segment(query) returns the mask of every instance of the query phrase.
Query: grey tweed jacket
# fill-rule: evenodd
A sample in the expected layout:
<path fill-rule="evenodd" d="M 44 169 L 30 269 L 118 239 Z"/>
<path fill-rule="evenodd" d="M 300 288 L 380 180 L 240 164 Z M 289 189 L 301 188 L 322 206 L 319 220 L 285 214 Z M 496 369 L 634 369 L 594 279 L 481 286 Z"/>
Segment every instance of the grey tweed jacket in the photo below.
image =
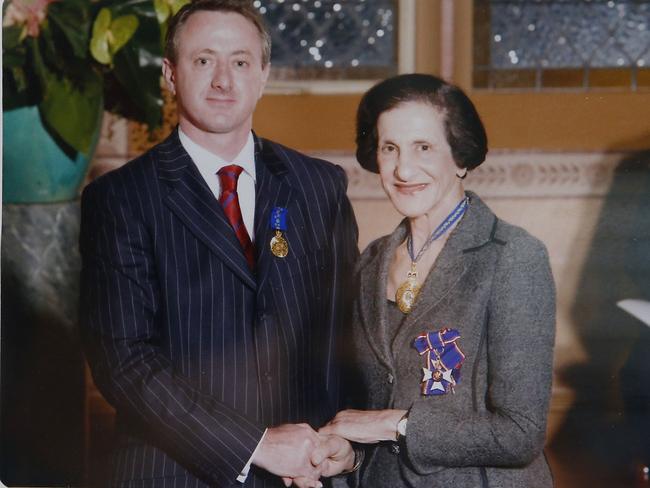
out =
<path fill-rule="evenodd" d="M 553 485 L 543 449 L 552 375 L 552 362 L 555 327 L 555 289 L 545 245 L 522 229 L 499 220 L 475 194 L 468 192 L 470 208 L 449 238 L 425 282 L 412 312 L 402 323 L 397 332 L 387 324 L 386 290 L 389 264 L 396 248 L 405 239 L 408 227 L 404 220 L 391 235 L 378 239 L 367 248 L 360 261 L 360 291 L 355 308 L 351 361 L 358 375 L 356 407 L 368 409 L 410 409 L 406 437 L 399 443 L 381 443 L 367 449 L 365 462 L 355 481 L 364 487 L 527 488 L 547 488 Z M 423 396 L 421 389 L 425 360 L 412 345 L 417 335 L 447 327 L 459 330 L 459 344 L 465 358 L 455 392 L 439 396 Z"/>

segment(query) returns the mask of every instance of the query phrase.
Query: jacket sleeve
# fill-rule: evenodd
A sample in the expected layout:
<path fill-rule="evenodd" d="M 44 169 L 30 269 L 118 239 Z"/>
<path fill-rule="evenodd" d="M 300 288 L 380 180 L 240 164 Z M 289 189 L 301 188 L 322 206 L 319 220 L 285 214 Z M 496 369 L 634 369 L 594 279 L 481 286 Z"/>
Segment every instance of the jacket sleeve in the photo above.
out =
<path fill-rule="evenodd" d="M 354 271 L 359 259 L 358 240 L 358 228 L 351 204 L 346 194 L 347 186 L 347 178 L 343 169 L 336 167 L 341 177 L 341 182 L 337 195 L 337 211 L 332 234 L 334 241 L 334 256 L 338 279 L 333 288 L 330 302 L 333 309 L 330 314 L 333 333 L 329 337 L 335 338 L 336 344 L 335 362 L 338 363 L 338 372 L 335 384 L 328 385 L 329 390 L 335 393 L 332 402 L 335 412 L 341 409 L 345 404 L 345 398 L 344 385 L 339 378 L 346 376 L 347 355 L 346 350 L 346 338 L 349 334 L 351 322 L 353 300 L 356 290 L 356 275 Z"/>
<path fill-rule="evenodd" d="M 487 390 L 485 398 L 476 398 L 482 408 L 474 407 L 472 414 L 452 410 L 443 402 L 416 401 L 411 408 L 406 438 L 407 456 L 413 467 L 420 473 L 431 472 L 437 466 L 522 466 L 528 464 L 540 454 L 543 448 L 551 387 L 553 350 L 555 330 L 555 289 L 546 250 L 542 243 L 528 235 L 507 243 L 498 263 L 486 314 L 485 342 L 487 349 Z"/>
<path fill-rule="evenodd" d="M 332 386 L 337 393 L 334 403 L 336 407 L 334 411 L 342 410 L 349 405 L 349 399 L 351 376 L 354 371 L 350 348 L 350 336 L 353 317 L 353 304 L 357 289 L 357 275 L 356 271 L 359 261 L 358 236 L 358 227 L 351 204 L 346 194 L 347 184 L 347 176 L 342 168 L 338 167 L 343 183 L 338 193 L 337 216 L 333 233 L 335 241 L 335 245 L 338 274 L 341 278 L 340 286 L 336 286 L 333 292 L 339 298 L 331 303 L 339 303 L 338 309 L 335 316 L 335 323 L 338 328 L 337 339 L 337 361 L 339 368 L 337 384 Z M 326 485 L 332 488 L 347 488 L 358 486 L 358 470 L 350 475 L 338 475 L 328 479 Z"/>
<path fill-rule="evenodd" d="M 142 431 L 199 477 L 221 487 L 233 483 L 253 452 L 265 428 L 205 394 L 174 369 L 161 347 L 162 321 L 164 308 L 160 298 L 160 287 L 154 255 L 154 241 L 137 210 L 137 198 L 118 197 L 103 178 L 87 187 L 83 194 L 80 245 L 82 257 L 81 296 L 81 325 L 88 358 L 96 385 L 119 414 L 138 424 Z"/>

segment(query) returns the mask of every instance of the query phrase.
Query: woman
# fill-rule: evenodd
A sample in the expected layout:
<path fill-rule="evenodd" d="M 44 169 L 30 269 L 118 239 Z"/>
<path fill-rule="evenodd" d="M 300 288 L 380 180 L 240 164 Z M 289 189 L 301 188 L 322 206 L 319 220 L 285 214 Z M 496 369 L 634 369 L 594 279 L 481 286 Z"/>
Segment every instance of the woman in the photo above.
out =
<path fill-rule="evenodd" d="M 367 91 L 360 104 L 357 123 L 357 158 L 363 167 L 380 174 L 382 185 L 394 207 L 406 217 L 393 233 L 370 244 L 361 257 L 359 270 L 360 289 L 355 308 L 352 357 L 361 382 L 351 389 L 359 394 L 354 404 L 365 410 L 344 410 L 319 432 L 368 445 L 356 481 L 365 487 L 476 487 L 529 488 L 553 486 L 550 472 L 542 452 L 550 393 L 555 322 L 555 291 L 545 246 L 526 232 L 497 218 L 475 193 L 463 191 L 464 176 L 484 161 L 487 145 L 485 130 L 473 105 L 460 89 L 430 75 L 410 74 L 387 79 Z"/>

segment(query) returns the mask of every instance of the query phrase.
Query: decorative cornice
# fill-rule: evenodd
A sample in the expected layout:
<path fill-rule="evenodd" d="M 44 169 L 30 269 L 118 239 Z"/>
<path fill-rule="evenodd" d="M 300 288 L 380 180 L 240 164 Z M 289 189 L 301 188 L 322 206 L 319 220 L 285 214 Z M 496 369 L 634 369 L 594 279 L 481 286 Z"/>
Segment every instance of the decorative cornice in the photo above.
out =
<path fill-rule="evenodd" d="M 475 191 L 485 198 L 506 198 L 521 197 L 534 198 L 603 196 L 608 192 L 615 168 L 630 153 L 515 151 L 491 151 L 483 164 L 470 173 L 464 183 L 466 188 Z M 133 156 L 143 152 L 161 137 L 150 139 L 145 127 L 118 119 L 108 114 L 104 120 L 103 134 L 95 157 L 93 177 L 122 164 Z M 377 175 L 361 169 L 352 152 L 313 152 L 316 157 L 328 160 L 340 165 L 346 170 L 349 180 L 349 194 L 352 199 L 369 200 L 386 198 Z M 169 131 L 175 122 L 167 113 L 165 133 Z"/>
<path fill-rule="evenodd" d="M 501 198 L 524 197 L 531 198 L 604 196 L 609 189 L 615 168 L 629 154 L 625 153 L 608 153 L 506 152 L 494 151 L 489 154 L 485 162 L 469 174 L 465 182 L 465 187 L 487 198 Z M 361 168 L 351 153 L 331 152 L 314 154 L 314 156 L 331 161 L 342 166 L 346 170 L 349 180 L 349 194 L 352 199 L 381 199 L 385 198 L 378 176 Z"/>

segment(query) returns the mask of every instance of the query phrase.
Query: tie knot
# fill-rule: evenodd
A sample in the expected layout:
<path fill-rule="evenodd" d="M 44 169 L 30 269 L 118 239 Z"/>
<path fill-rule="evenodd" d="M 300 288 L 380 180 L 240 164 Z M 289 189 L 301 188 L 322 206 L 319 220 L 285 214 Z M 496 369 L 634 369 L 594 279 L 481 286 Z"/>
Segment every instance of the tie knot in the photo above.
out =
<path fill-rule="evenodd" d="M 236 191 L 238 179 L 243 170 L 241 166 L 233 164 L 220 168 L 217 173 L 219 177 L 222 190 L 222 192 L 231 191 Z"/>

